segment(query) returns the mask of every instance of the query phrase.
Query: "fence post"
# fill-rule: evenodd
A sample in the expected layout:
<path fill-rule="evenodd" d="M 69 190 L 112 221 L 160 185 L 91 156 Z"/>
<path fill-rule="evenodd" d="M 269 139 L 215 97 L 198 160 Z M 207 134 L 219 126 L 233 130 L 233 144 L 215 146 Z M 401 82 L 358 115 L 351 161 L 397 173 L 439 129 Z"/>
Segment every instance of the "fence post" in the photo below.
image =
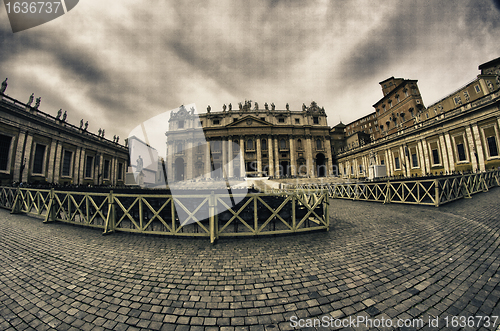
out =
<path fill-rule="evenodd" d="M 45 223 L 50 222 L 54 222 L 56 218 L 54 207 L 55 207 L 54 200 L 55 193 L 53 188 L 52 187 L 49 194 L 50 194 L 49 204 L 46 216 L 44 222 Z"/>
<path fill-rule="evenodd" d="M 19 199 L 22 199 L 21 192 L 20 188 L 18 187 L 16 190 L 16 195 L 14 199 L 11 211 L 11 214 L 17 214 L 21 213 L 21 205 L 22 201 Z"/>
<path fill-rule="evenodd" d="M 214 191 L 211 191 L 211 193 L 209 197 L 209 216 L 210 236 L 210 241 L 212 245 L 217 237 L 217 236 L 215 228 L 215 198 Z"/>
<path fill-rule="evenodd" d="M 324 199 L 325 206 L 324 210 L 326 221 L 326 230 L 329 231 L 329 197 L 328 190 L 327 192 L 326 190 Z"/>
<path fill-rule="evenodd" d="M 390 187 L 391 185 L 389 179 L 387 182 L 386 193 L 386 195 L 384 200 L 384 204 L 389 203 L 391 203 Z"/>
<path fill-rule="evenodd" d="M 439 207 L 440 202 L 439 191 L 439 183 L 438 179 L 436 179 L 434 180 L 435 190 L 435 207 Z"/>
<path fill-rule="evenodd" d="M 108 212 L 105 224 L 103 235 L 108 234 L 114 232 L 115 228 L 115 207 L 113 191 L 111 190 L 110 190 L 108 198 Z"/>

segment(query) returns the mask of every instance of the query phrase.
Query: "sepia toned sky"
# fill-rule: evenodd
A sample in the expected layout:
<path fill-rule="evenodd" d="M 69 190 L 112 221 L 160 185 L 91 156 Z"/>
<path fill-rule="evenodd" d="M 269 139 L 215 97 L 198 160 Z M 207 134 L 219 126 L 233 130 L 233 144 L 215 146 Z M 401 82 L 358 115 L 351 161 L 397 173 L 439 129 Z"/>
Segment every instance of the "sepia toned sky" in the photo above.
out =
<path fill-rule="evenodd" d="M 111 1 L 81 0 L 76 7 L 62 17 L 34 28 L 13 34 L 3 5 L 0 9 L 0 81 L 8 77 L 7 95 L 25 102 L 31 93 L 42 97 L 40 110 L 55 115 L 60 108 L 68 111 L 68 121 L 76 125 L 83 119 L 89 121 L 89 130 L 95 132 L 104 127 L 108 138 L 116 134 L 124 138 L 136 126 L 152 117 L 184 104 L 195 103 L 199 112 L 204 112 L 209 104 L 214 112 L 222 109 L 222 105 L 247 100 L 257 101 L 262 108 L 265 102 L 276 104 L 277 109 L 284 109 L 287 102 L 292 110 L 300 110 L 302 103 L 310 104 L 313 100 L 326 109 L 329 124 L 348 123 L 373 111 L 372 105 L 383 96 L 378 83 L 392 76 L 417 80 L 426 105 L 438 100 L 475 78 L 479 72 L 478 65 L 500 56 L 500 1 L 486 0 L 387 0 L 383 1 L 361 0 L 304 1 L 298 0 L 147 1 L 129 0 Z"/>

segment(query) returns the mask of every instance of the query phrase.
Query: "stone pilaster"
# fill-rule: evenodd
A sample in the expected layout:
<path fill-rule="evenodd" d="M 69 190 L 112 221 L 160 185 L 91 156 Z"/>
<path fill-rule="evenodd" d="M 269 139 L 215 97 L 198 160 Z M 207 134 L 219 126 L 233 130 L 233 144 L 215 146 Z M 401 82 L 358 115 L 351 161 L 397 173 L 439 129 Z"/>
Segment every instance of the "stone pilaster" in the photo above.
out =
<path fill-rule="evenodd" d="M 455 162 L 453 153 L 453 149 L 454 147 L 451 140 L 449 133 L 445 133 L 444 135 L 444 139 L 446 144 L 446 151 L 448 156 L 449 170 L 451 172 L 455 171 Z"/>
<path fill-rule="evenodd" d="M 289 143 L 290 161 L 290 175 L 292 176 L 296 176 L 297 174 L 296 167 L 297 169 L 296 154 L 294 137 L 290 135 L 289 139 Z"/>
<path fill-rule="evenodd" d="M 240 177 L 242 178 L 246 177 L 245 160 L 245 141 L 244 137 L 240 137 Z"/>
<path fill-rule="evenodd" d="M 262 172 L 262 158 L 261 141 L 260 136 L 256 136 L 256 143 L 257 161 L 257 170 L 259 174 Z"/>
<path fill-rule="evenodd" d="M 472 124 L 472 128 L 473 134 L 474 139 L 479 162 L 479 170 L 481 171 L 485 171 L 485 159 L 483 150 L 482 146 L 480 133 L 477 124 Z"/>
<path fill-rule="evenodd" d="M 439 141 L 441 154 L 443 159 L 443 163 L 442 161 L 444 167 L 445 173 L 449 173 L 450 169 L 448 159 L 448 155 L 445 140 L 443 134 L 440 134 L 439 137 Z"/>
<path fill-rule="evenodd" d="M 204 166 L 204 170 L 205 174 L 204 175 L 207 179 L 211 178 L 211 159 L 210 142 L 208 139 L 206 142 L 205 162 Z"/>
<path fill-rule="evenodd" d="M 273 140 L 271 136 L 269 136 L 268 139 L 268 145 L 267 143 L 268 149 L 268 155 L 269 159 L 268 170 L 268 176 L 274 176 L 274 157 Z"/>
<path fill-rule="evenodd" d="M 228 160 L 229 158 L 228 165 L 228 177 L 230 178 L 234 177 L 234 164 L 233 145 L 233 141 L 232 136 L 229 136 L 228 145 L 227 150 L 228 148 Z"/>

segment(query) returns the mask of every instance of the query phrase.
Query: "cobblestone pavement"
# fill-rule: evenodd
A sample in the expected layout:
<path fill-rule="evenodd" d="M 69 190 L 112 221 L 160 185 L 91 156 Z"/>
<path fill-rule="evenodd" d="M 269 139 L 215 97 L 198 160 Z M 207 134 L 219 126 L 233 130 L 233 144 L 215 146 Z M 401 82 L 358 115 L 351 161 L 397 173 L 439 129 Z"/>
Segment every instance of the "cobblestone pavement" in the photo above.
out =
<path fill-rule="evenodd" d="M 278 237 L 223 239 L 213 246 L 208 240 L 134 235 L 117 233 L 103 237 L 100 231 L 58 223 L 44 224 L 39 219 L 22 215 L 10 215 L 7 210 L 0 210 L 0 330 L 289 330 L 293 328 L 307 330 L 328 328 L 308 328 L 306 324 L 320 321 L 330 329 L 335 329 L 334 318 L 352 330 L 368 330 L 369 321 L 380 330 L 397 329 L 397 322 L 408 323 L 400 330 L 458 330 L 463 321 L 452 317 L 500 316 L 500 221 L 500 187 L 438 208 L 432 207 L 331 200 L 331 231 Z M 479 317 L 465 322 L 475 325 L 466 330 L 478 330 Z M 495 330 L 496 326 L 480 324 L 482 330 Z M 346 324 L 365 317 L 367 323 Z M 438 322 L 438 327 L 428 326 L 429 319 Z"/>

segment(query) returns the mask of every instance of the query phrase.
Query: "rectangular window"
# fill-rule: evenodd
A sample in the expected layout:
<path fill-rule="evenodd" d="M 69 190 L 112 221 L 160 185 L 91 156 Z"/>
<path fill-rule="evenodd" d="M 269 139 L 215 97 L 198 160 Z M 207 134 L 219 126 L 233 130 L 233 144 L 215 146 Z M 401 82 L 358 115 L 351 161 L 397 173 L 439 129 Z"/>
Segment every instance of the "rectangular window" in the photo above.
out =
<path fill-rule="evenodd" d="M 433 142 L 435 143 L 431 143 L 431 149 L 432 161 L 432 165 L 440 165 L 440 159 L 438 147 L 437 142 Z"/>
<path fill-rule="evenodd" d="M 73 153 L 70 151 L 65 150 L 63 156 L 62 175 L 64 177 L 70 177 L 71 175 L 71 171 L 72 159 Z"/>
<path fill-rule="evenodd" d="M 123 172 L 123 163 L 118 163 L 118 172 L 117 177 L 118 175 L 118 180 L 122 180 L 123 176 L 122 174 Z"/>
<path fill-rule="evenodd" d="M 395 164 L 395 168 L 396 170 L 400 170 L 400 163 L 399 156 L 395 156 L 394 158 Z"/>
<path fill-rule="evenodd" d="M 295 124 L 300 124 L 300 119 L 296 118 L 298 119 L 295 119 Z"/>
<path fill-rule="evenodd" d="M 93 177 L 94 161 L 94 157 L 92 156 L 87 156 L 86 158 L 85 175 L 86 178 L 91 178 Z"/>
<path fill-rule="evenodd" d="M 465 149 L 463 143 L 459 143 L 458 145 L 457 143 L 457 148 L 458 160 L 461 161 L 465 161 L 468 159 L 466 158 Z"/>
<path fill-rule="evenodd" d="M 178 125 L 178 127 L 179 129 L 184 128 L 184 121 L 183 120 L 179 120 Z"/>
<path fill-rule="evenodd" d="M 481 91 L 480 85 L 479 84 L 474 86 L 475 90 L 476 93 L 480 93 Z"/>
<path fill-rule="evenodd" d="M 9 161 L 10 148 L 12 140 L 12 137 L 4 135 L 0 135 L 0 170 L 6 171 L 9 167 L 8 161 Z"/>
<path fill-rule="evenodd" d="M 313 123 L 315 124 L 319 124 L 319 117 L 313 117 Z"/>
<path fill-rule="evenodd" d="M 103 173 L 104 179 L 109 179 L 110 177 L 110 160 L 105 160 L 104 163 L 104 175 Z"/>
<path fill-rule="evenodd" d="M 458 162 L 467 160 L 463 136 L 456 136 L 454 138 L 456 146 L 457 158 Z"/>
<path fill-rule="evenodd" d="M 483 130 L 486 140 L 488 149 L 489 157 L 493 157 L 498 156 L 498 149 L 497 145 L 495 128 L 493 127 L 488 127 Z"/>
<path fill-rule="evenodd" d="M 214 119 L 213 121 L 213 125 L 219 125 L 220 123 L 221 122 L 217 119 Z"/>
<path fill-rule="evenodd" d="M 493 136 L 491 136 L 487 138 L 489 154 L 490 157 L 498 156 L 498 151 L 496 142 L 496 138 Z"/>
<path fill-rule="evenodd" d="M 416 147 L 411 147 L 413 148 L 410 148 L 411 159 L 412 165 L 413 168 L 417 168 L 419 167 L 418 156 Z"/>
<path fill-rule="evenodd" d="M 396 170 L 400 170 L 401 169 L 400 167 L 400 163 L 399 152 L 394 152 L 394 162 L 395 168 Z"/>
<path fill-rule="evenodd" d="M 43 174 L 44 157 L 45 155 L 46 145 L 36 144 L 34 157 L 33 170 L 33 174 Z"/>
<path fill-rule="evenodd" d="M 283 118 L 279 118 L 278 121 L 280 123 L 284 123 L 285 121 L 285 119 Z"/>

